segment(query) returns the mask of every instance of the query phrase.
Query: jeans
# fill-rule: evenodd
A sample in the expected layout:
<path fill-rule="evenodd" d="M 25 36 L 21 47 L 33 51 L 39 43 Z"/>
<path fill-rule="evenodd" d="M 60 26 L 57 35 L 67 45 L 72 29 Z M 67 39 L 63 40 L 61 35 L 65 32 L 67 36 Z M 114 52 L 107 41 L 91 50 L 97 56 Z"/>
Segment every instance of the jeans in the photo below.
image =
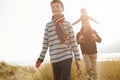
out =
<path fill-rule="evenodd" d="M 89 76 L 93 78 L 93 80 L 97 80 L 97 75 L 96 66 L 97 58 L 97 54 L 83 54 L 84 61 L 86 66 L 87 73 Z"/>
<path fill-rule="evenodd" d="M 71 68 L 72 58 L 68 59 L 67 59 L 63 61 L 55 63 L 52 63 L 53 72 L 54 76 L 54 80 L 70 80 L 70 74 Z"/>

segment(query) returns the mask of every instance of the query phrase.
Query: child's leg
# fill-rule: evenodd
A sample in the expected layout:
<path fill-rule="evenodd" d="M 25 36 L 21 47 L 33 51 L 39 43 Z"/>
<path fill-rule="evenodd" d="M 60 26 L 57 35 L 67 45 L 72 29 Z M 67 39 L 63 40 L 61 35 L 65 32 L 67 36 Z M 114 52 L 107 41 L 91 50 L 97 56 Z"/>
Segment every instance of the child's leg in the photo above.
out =
<path fill-rule="evenodd" d="M 71 67 L 72 59 L 68 59 L 61 62 L 61 75 L 60 80 L 70 80 L 70 75 Z"/>
<path fill-rule="evenodd" d="M 68 59 L 57 63 L 53 63 L 52 66 L 53 68 L 54 80 L 70 80 L 70 73 L 71 67 L 72 59 Z"/>
<path fill-rule="evenodd" d="M 60 80 L 61 68 L 59 67 L 59 63 L 53 63 L 52 66 L 53 70 L 54 80 Z"/>

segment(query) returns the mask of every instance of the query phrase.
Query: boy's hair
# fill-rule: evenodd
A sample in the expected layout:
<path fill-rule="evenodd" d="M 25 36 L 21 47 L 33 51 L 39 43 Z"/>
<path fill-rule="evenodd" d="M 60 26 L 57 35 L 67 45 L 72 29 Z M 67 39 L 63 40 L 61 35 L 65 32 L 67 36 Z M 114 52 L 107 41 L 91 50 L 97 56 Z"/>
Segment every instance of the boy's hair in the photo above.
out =
<path fill-rule="evenodd" d="M 54 0 L 51 2 L 51 6 L 53 3 L 57 3 L 61 4 L 62 8 L 64 8 L 64 6 L 61 0 Z"/>

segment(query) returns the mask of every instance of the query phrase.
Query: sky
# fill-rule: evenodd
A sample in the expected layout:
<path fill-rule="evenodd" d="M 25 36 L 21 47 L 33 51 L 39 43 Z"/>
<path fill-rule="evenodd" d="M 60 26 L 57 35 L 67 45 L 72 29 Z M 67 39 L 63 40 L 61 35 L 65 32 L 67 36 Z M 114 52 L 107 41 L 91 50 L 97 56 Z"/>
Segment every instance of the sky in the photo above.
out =
<path fill-rule="evenodd" d="M 25 64 L 35 64 L 36 60 L 38 57 L 42 48 L 42 44 L 43 40 L 45 26 L 51 19 L 52 14 L 51 11 L 50 2 L 53 0 L 0 0 L 0 61 L 4 61 L 10 63 L 20 64 L 22 62 Z M 102 39 L 102 43 L 98 44 L 98 48 L 104 48 L 104 46 L 120 41 L 119 33 L 120 35 L 119 26 L 120 28 L 119 20 L 120 22 L 119 0 L 68 0 L 60 0 L 63 2 L 64 6 L 64 10 L 63 14 L 65 15 L 66 20 L 72 23 L 77 20 L 80 16 L 81 15 L 80 10 L 83 8 L 85 8 L 88 13 L 89 17 L 90 16 L 99 22 L 101 23 L 99 24 L 97 24 L 93 22 L 90 22 L 92 28 L 96 30 L 101 37 Z M 75 34 L 79 31 L 81 27 L 81 23 L 79 23 L 72 27 L 74 28 Z"/>

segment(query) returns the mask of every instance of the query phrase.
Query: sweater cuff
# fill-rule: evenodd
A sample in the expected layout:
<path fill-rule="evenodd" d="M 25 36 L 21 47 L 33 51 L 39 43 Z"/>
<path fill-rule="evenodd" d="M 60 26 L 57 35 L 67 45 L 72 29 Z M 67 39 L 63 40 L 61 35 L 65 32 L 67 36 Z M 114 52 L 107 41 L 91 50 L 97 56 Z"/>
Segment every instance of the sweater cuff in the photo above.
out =
<path fill-rule="evenodd" d="M 42 62 L 43 62 L 43 60 L 39 58 L 37 59 Z"/>
<path fill-rule="evenodd" d="M 75 59 L 78 60 L 80 61 L 80 59 Z"/>

